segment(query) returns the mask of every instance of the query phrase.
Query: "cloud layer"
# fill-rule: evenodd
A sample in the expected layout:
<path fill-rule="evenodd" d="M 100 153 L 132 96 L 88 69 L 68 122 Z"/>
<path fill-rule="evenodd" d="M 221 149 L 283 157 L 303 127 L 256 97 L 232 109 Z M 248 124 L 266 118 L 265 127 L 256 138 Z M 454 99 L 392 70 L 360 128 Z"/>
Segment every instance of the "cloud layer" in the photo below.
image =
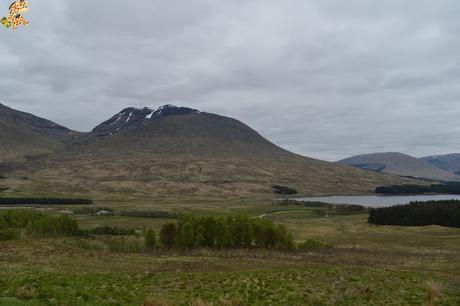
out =
<path fill-rule="evenodd" d="M 40 115 L 77 130 L 89 130 L 126 106 L 159 106 L 168 103 L 192 107 L 240 119 L 277 144 L 301 154 L 323 159 L 334 160 L 355 154 L 379 151 L 398 151 L 419 156 L 460 151 L 460 102 L 460 38 L 460 2 L 452 0 L 438 1 L 427 0 L 385 1 L 351 0 L 229 0 L 223 1 L 201 0 L 79 1 L 30 0 L 30 11 L 27 16 L 31 23 L 28 28 L 0 32 L 0 100 L 13 107 Z M 8 4 L 2 2 L 0 9 L 6 13 Z"/>

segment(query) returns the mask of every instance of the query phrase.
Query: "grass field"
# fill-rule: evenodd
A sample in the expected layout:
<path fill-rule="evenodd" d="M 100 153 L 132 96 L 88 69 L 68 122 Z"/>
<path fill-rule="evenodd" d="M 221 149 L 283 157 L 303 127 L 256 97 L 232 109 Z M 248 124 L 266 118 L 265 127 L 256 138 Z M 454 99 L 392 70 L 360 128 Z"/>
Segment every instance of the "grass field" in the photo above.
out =
<path fill-rule="evenodd" d="M 104 237 L 89 239 L 25 239 L 0 243 L 0 305 L 141 305 L 145 300 L 147 305 L 453 305 L 460 305 L 460 230 L 435 226 L 423 227 L 385 227 L 368 225 L 366 213 L 337 214 L 332 210 L 326 212 L 324 207 L 308 208 L 297 206 L 281 206 L 270 201 L 257 200 L 252 203 L 248 200 L 195 201 L 182 199 L 175 208 L 177 212 L 201 215 L 225 215 L 244 213 L 254 216 L 269 214 L 274 222 L 287 225 L 297 242 L 312 239 L 334 245 L 333 249 L 285 252 L 262 250 L 193 250 L 188 254 L 180 250 L 158 250 L 155 254 L 138 251 L 134 248 L 117 249 L 112 247 L 114 239 L 139 240 L 138 238 Z M 158 229 L 165 220 L 116 216 L 106 218 L 80 214 L 77 218 L 83 228 L 107 225 L 140 229 L 147 225 Z M 125 203 L 114 203 L 115 212 L 125 209 L 173 209 L 172 202 L 162 200 L 153 207 L 141 202 L 130 206 Z M 55 210 L 74 208 L 66 206 Z M 109 203 L 96 203 L 104 207 Z"/>

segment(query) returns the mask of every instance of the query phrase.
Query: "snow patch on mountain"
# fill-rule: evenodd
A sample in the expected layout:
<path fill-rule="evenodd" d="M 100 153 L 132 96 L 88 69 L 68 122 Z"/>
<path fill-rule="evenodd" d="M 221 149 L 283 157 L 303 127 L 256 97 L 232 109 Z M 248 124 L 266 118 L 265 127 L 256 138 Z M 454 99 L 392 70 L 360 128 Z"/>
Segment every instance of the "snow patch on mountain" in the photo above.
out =
<path fill-rule="evenodd" d="M 124 109 L 106 121 L 94 128 L 92 132 L 96 132 L 100 136 L 107 136 L 112 135 L 120 131 L 124 128 L 132 125 L 139 124 L 146 121 L 153 120 L 168 116 L 176 116 L 196 114 L 201 113 L 198 110 L 184 107 L 179 107 L 169 104 L 167 104 L 156 109 L 147 107 L 139 108 L 130 107 Z"/>

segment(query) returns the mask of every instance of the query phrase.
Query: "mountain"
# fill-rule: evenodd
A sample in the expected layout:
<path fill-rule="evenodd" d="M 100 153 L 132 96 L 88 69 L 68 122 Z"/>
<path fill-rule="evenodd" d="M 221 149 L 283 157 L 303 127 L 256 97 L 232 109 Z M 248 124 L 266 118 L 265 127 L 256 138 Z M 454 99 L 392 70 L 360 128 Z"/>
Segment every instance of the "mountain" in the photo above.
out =
<path fill-rule="evenodd" d="M 0 163 L 24 160 L 23 159 L 28 156 L 50 153 L 63 148 L 65 140 L 71 137 L 74 132 L 53 122 L 33 115 L 12 109 L 0 103 Z"/>
<path fill-rule="evenodd" d="M 123 110 L 106 121 L 97 126 L 93 129 L 92 133 L 100 137 L 103 136 L 109 136 L 123 129 L 136 128 L 143 122 L 152 122 L 156 119 L 163 117 L 176 115 L 177 116 L 184 115 L 199 114 L 199 111 L 190 108 L 182 107 L 178 107 L 171 105 L 165 105 L 156 110 L 148 107 L 140 108 L 136 108 L 130 107 Z"/>
<path fill-rule="evenodd" d="M 359 155 L 344 159 L 337 162 L 337 163 L 374 171 L 409 177 L 420 178 L 443 181 L 453 181 L 460 180 L 459 176 L 438 168 L 420 159 L 400 153 L 390 152 L 392 153 L 379 153 Z"/>
<path fill-rule="evenodd" d="M 109 119 L 97 126 L 89 133 L 74 139 L 71 150 L 75 153 L 90 152 L 98 152 L 104 154 L 110 151 L 119 154 L 135 152 L 137 155 L 141 153 L 167 155 L 168 158 L 170 154 L 192 156 L 201 158 L 205 156 L 211 157 L 222 156 L 232 157 L 236 155 L 249 158 L 254 157 L 284 154 L 288 152 L 274 145 L 255 131 L 237 120 L 184 107 L 178 107 L 171 105 L 166 105 L 156 110 L 149 108 L 126 108 Z"/>
<path fill-rule="evenodd" d="M 430 156 L 422 158 L 424 161 L 430 164 L 439 168 L 455 174 L 460 176 L 460 154 L 456 153 L 451 154 L 431 156 Z"/>
<path fill-rule="evenodd" d="M 297 189 L 300 194 L 311 195 L 372 193 L 377 186 L 403 183 L 414 181 L 385 174 L 371 172 L 296 155 L 277 146 L 243 123 L 234 119 L 189 108 L 166 105 L 158 109 L 144 108 L 126 108 L 94 128 L 91 132 L 79 134 L 72 138 L 65 149 L 22 164 L 14 169 L 13 175 L 17 177 L 29 176 L 28 183 L 33 184 L 26 189 L 45 195 L 51 190 L 55 195 L 90 194 L 94 198 L 112 199 L 123 202 L 128 198 L 150 198 L 156 196 L 173 196 L 240 197 L 255 195 L 272 195 L 272 185 L 277 184 Z"/>

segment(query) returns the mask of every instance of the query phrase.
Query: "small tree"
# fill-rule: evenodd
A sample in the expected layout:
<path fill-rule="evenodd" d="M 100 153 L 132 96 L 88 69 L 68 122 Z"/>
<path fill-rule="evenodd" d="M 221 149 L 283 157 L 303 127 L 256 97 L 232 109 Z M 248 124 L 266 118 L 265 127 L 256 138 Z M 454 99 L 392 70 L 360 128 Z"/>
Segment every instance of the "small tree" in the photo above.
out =
<path fill-rule="evenodd" d="M 164 224 L 161 228 L 160 235 L 160 239 L 161 243 L 164 247 L 169 248 L 173 247 L 176 243 L 176 239 L 177 231 L 176 223 L 170 222 Z"/>
<path fill-rule="evenodd" d="M 239 247 L 250 247 L 253 240 L 253 231 L 251 219 L 245 215 L 239 215 L 232 219 L 228 219 L 231 230 L 231 234 L 234 246 Z"/>
<path fill-rule="evenodd" d="M 216 222 L 216 246 L 221 249 L 230 247 L 232 246 L 232 242 L 231 235 L 228 224 L 227 225 L 227 220 L 223 218 L 219 218 Z"/>
<path fill-rule="evenodd" d="M 276 234 L 277 246 L 278 248 L 290 250 L 295 248 L 295 245 L 292 234 L 290 233 L 284 225 L 276 225 Z"/>
<path fill-rule="evenodd" d="M 194 230 L 193 225 L 191 221 L 187 220 L 181 225 L 179 233 L 179 242 L 180 246 L 186 248 L 187 252 L 187 255 L 189 252 L 189 248 L 194 246 L 195 242 L 194 235 Z"/>
<path fill-rule="evenodd" d="M 154 230 L 150 228 L 148 228 L 144 230 L 144 245 L 147 250 L 155 250 L 156 242 L 156 235 Z"/>
<path fill-rule="evenodd" d="M 215 217 L 205 217 L 207 218 L 202 218 L 202 228 L 203 238 L 202 242 L 203 246 L 208 247 L 214 247 L 216 243 L 217 229 L 217 224 L 218 224 Z"/>
<path fill-rule="evenodd" d="M 31 234 L 38 236 L 46 237 L 59 236 L 75 236 L 81 233 L 76 220 L 66 215 L 59 216 L 49 215 L 43 215 L 43 217 L 36 219 L 32 221 L 27 224 L 27 231 Z"/>

